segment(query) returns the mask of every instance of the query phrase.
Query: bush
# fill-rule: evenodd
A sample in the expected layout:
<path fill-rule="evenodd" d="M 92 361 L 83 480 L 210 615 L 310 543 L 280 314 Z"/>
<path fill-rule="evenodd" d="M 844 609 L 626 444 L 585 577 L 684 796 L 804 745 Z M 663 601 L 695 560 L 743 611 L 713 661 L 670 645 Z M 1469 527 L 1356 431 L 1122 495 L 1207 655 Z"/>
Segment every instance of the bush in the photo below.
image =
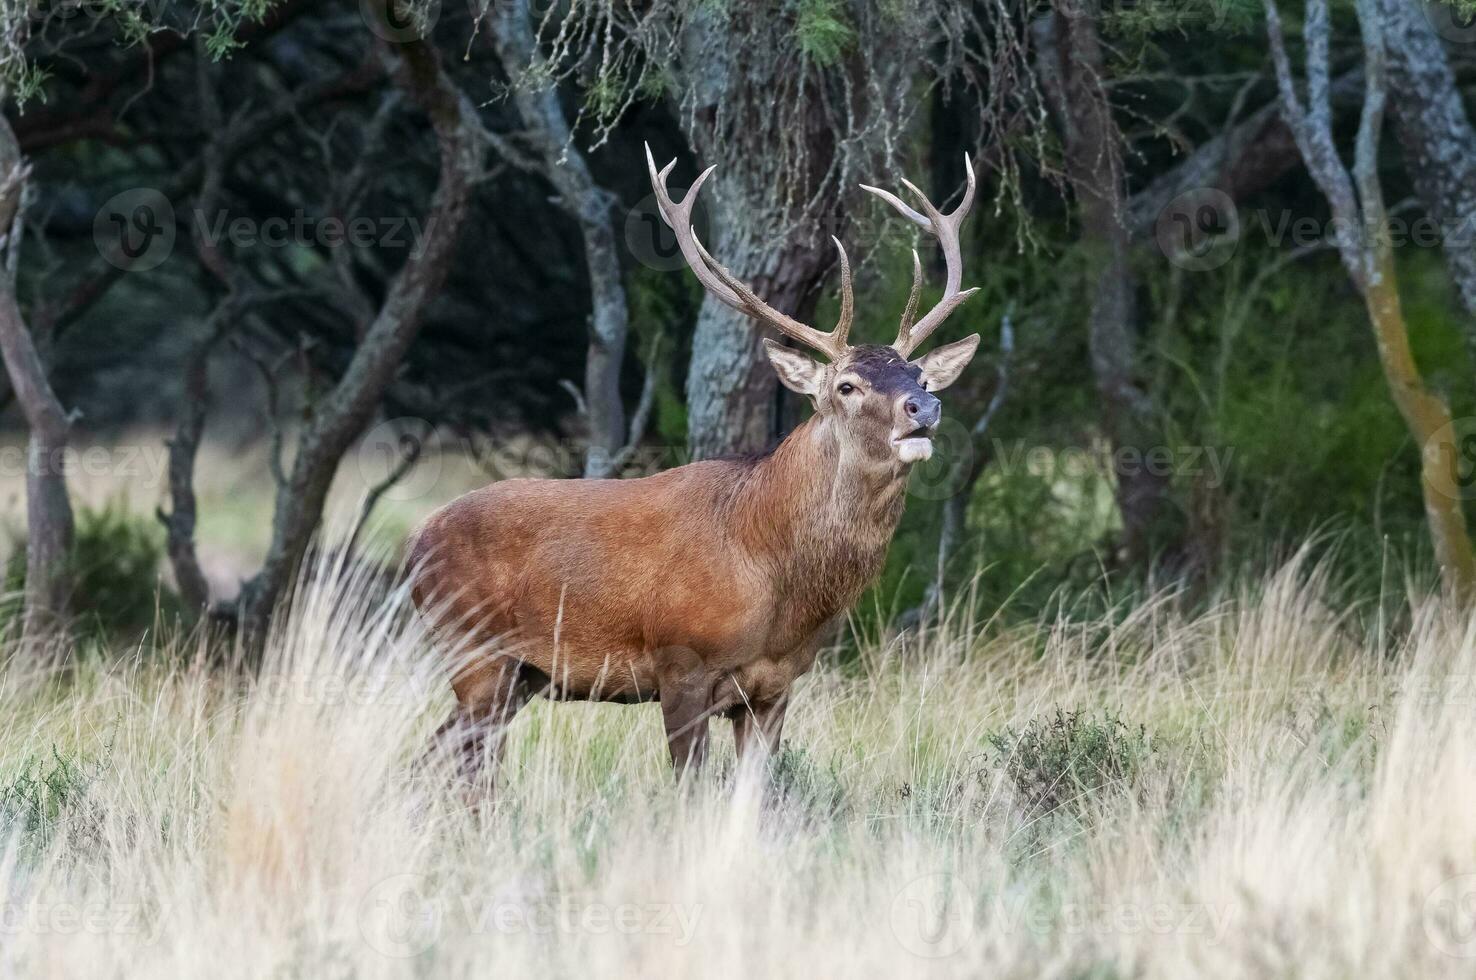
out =
<path fill-rule="evenodd" d="M 824 768 L 805 750 L 785 743 L 772 759 L 771 784 L 776 794 L 800 810 L 811 814 L 818 818 L 834 819 L 848 810 L 846 793 L 834 763 Z"/>
<path fill-rule="evenodd" d="M 27 758 L 14 773 L 0 783 L 0 834 L 8 839 L 15 838 L 34 852 L 43 849 L 57 832 L 64 829 L 77 837 L 79 843 L 95 835 L 96 814 L 87 811 L 87 792 L 92 783 L 101 776 L 104 766 L 100 760 L 66 757 L 53 746 L 50 758 Z"/>
<path fill-rule="evenodd" d="M 1048 814 L 1064 808 L 1079 813 L 1104 794 L 1129 789 L 1154 747 L 1143 725 L 1134 729 L 1107 710 L 1094 715 L 1081 710 L 1066 711 L 1058 707 L 1049 719 L 1034 719 L 1021 730 L 1008 729 L 988 736 L 993 752 L 990 763 L 1004 772 L 1033 816 Z"/>
<path fill-rule="evenodd" d="M 172 615 L 178 611 L 177 598 L 160 582 L 160 567 L 164 555 L 163 532 L 152 519 L 130 513 L 121 502 L 111 501 L 99 510 L 84 510 L 79 514 L 70 565 L 72 582 L 71 609 L 78 631 L 95 635 L 136 634 L 153 626 L 158 611 Z M 5 568 L 5 591 L 12 597 L 1 614 L 7 624 L 18 614 L 26 576 L 26 550 L 23 542 L 14 550 Z"/>

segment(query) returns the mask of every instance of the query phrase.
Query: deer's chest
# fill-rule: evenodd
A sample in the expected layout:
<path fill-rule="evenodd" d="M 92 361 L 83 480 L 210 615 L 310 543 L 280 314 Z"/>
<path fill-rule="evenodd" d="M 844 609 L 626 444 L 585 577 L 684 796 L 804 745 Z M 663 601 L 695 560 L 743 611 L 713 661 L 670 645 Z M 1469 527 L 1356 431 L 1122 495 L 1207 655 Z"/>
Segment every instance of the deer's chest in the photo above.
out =
<path fill-rule="evenodd" d="M 791 648 L 806 642 L 831 622 L 848 611 L 864 591 L 878 576 L 886 555 L 888 538 L 868 540 L 842 537 L 798 553 L 783 575 L 778 578 L 774 601 L 771 648 Z"/>

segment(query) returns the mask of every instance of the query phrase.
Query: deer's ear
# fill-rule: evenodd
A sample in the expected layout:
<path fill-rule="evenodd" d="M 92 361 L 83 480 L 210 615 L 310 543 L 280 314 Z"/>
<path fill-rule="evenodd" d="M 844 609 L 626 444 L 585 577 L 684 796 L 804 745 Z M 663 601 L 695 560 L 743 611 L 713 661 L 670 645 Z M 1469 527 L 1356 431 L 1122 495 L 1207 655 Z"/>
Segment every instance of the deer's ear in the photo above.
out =
<path fill-rule="evenodd" d="M 771 339 L 765 338 L 764 343 L 767 355 L 782 384 L 791 390 L 803 395 L 814 396 L 818 393 L 820 384 L 824 374 L 824 366 L 800 352 L 786 347 Z"/>
<path fill-rule="evenodd" d="M 936 349 L 912 363 L 922 370 L 921 382 L 928 392 L 939 391 L 954 383 L 975 355 L 981 337 L 976 333 L 961 340 Z"/>

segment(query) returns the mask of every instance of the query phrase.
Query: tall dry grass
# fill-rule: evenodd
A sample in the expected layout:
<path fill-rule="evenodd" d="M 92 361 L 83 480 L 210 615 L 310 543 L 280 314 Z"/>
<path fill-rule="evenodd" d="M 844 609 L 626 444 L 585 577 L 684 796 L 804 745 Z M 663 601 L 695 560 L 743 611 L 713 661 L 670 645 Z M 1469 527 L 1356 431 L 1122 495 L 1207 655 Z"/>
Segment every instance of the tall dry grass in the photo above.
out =
<path fill-rule="evenodd" d="M 498 793 L 475 814 L 461 809 L 444 772 L 410 765 L 449 706 L 443 673 L 401 596 L 374 606 L 353 568 L 319 576 L 287 609 L 259 677 L 246 683 L 207 667 L 206 651 L 179 640 L 111 663 L 91 659 L 63 677 L 10 666 L 0 682 L 0 810 L 8 827 L 0 859 L 0 965 L 26 976 L 469 976 L 506 975 L 895 976 L 914 971 L 990 977 L 1470 975 L 1476 961 L 1476 619 L 1431 597 L 1410 597 L 1396 617 L 1349 605 L 1304 555 L 1192 615 L 1164 596 L 1089 622 L 980 623 L 961 611 L 916 644 L 870 643 L 849 663 L 827 658 L 799 689 L 771 784 L 734 768 L 724 725 L 714 724 L 719 752 L 700 784 L 679 790 L 670 778 L 655 707 L 535 704 L 515 721 Z"/>

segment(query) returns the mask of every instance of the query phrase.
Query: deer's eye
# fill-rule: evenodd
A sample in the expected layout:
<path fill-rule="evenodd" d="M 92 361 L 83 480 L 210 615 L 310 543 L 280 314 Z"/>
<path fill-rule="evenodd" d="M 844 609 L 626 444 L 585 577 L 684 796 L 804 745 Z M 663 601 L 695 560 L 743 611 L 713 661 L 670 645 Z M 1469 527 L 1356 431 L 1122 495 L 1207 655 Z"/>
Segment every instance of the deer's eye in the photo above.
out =
<path fill-rule="evenodd" d="M 855 386 L 847 382 L 842 382 L 837 389 L 838 393 L 842 395 L 848 395 L 855 391 Z"/>

